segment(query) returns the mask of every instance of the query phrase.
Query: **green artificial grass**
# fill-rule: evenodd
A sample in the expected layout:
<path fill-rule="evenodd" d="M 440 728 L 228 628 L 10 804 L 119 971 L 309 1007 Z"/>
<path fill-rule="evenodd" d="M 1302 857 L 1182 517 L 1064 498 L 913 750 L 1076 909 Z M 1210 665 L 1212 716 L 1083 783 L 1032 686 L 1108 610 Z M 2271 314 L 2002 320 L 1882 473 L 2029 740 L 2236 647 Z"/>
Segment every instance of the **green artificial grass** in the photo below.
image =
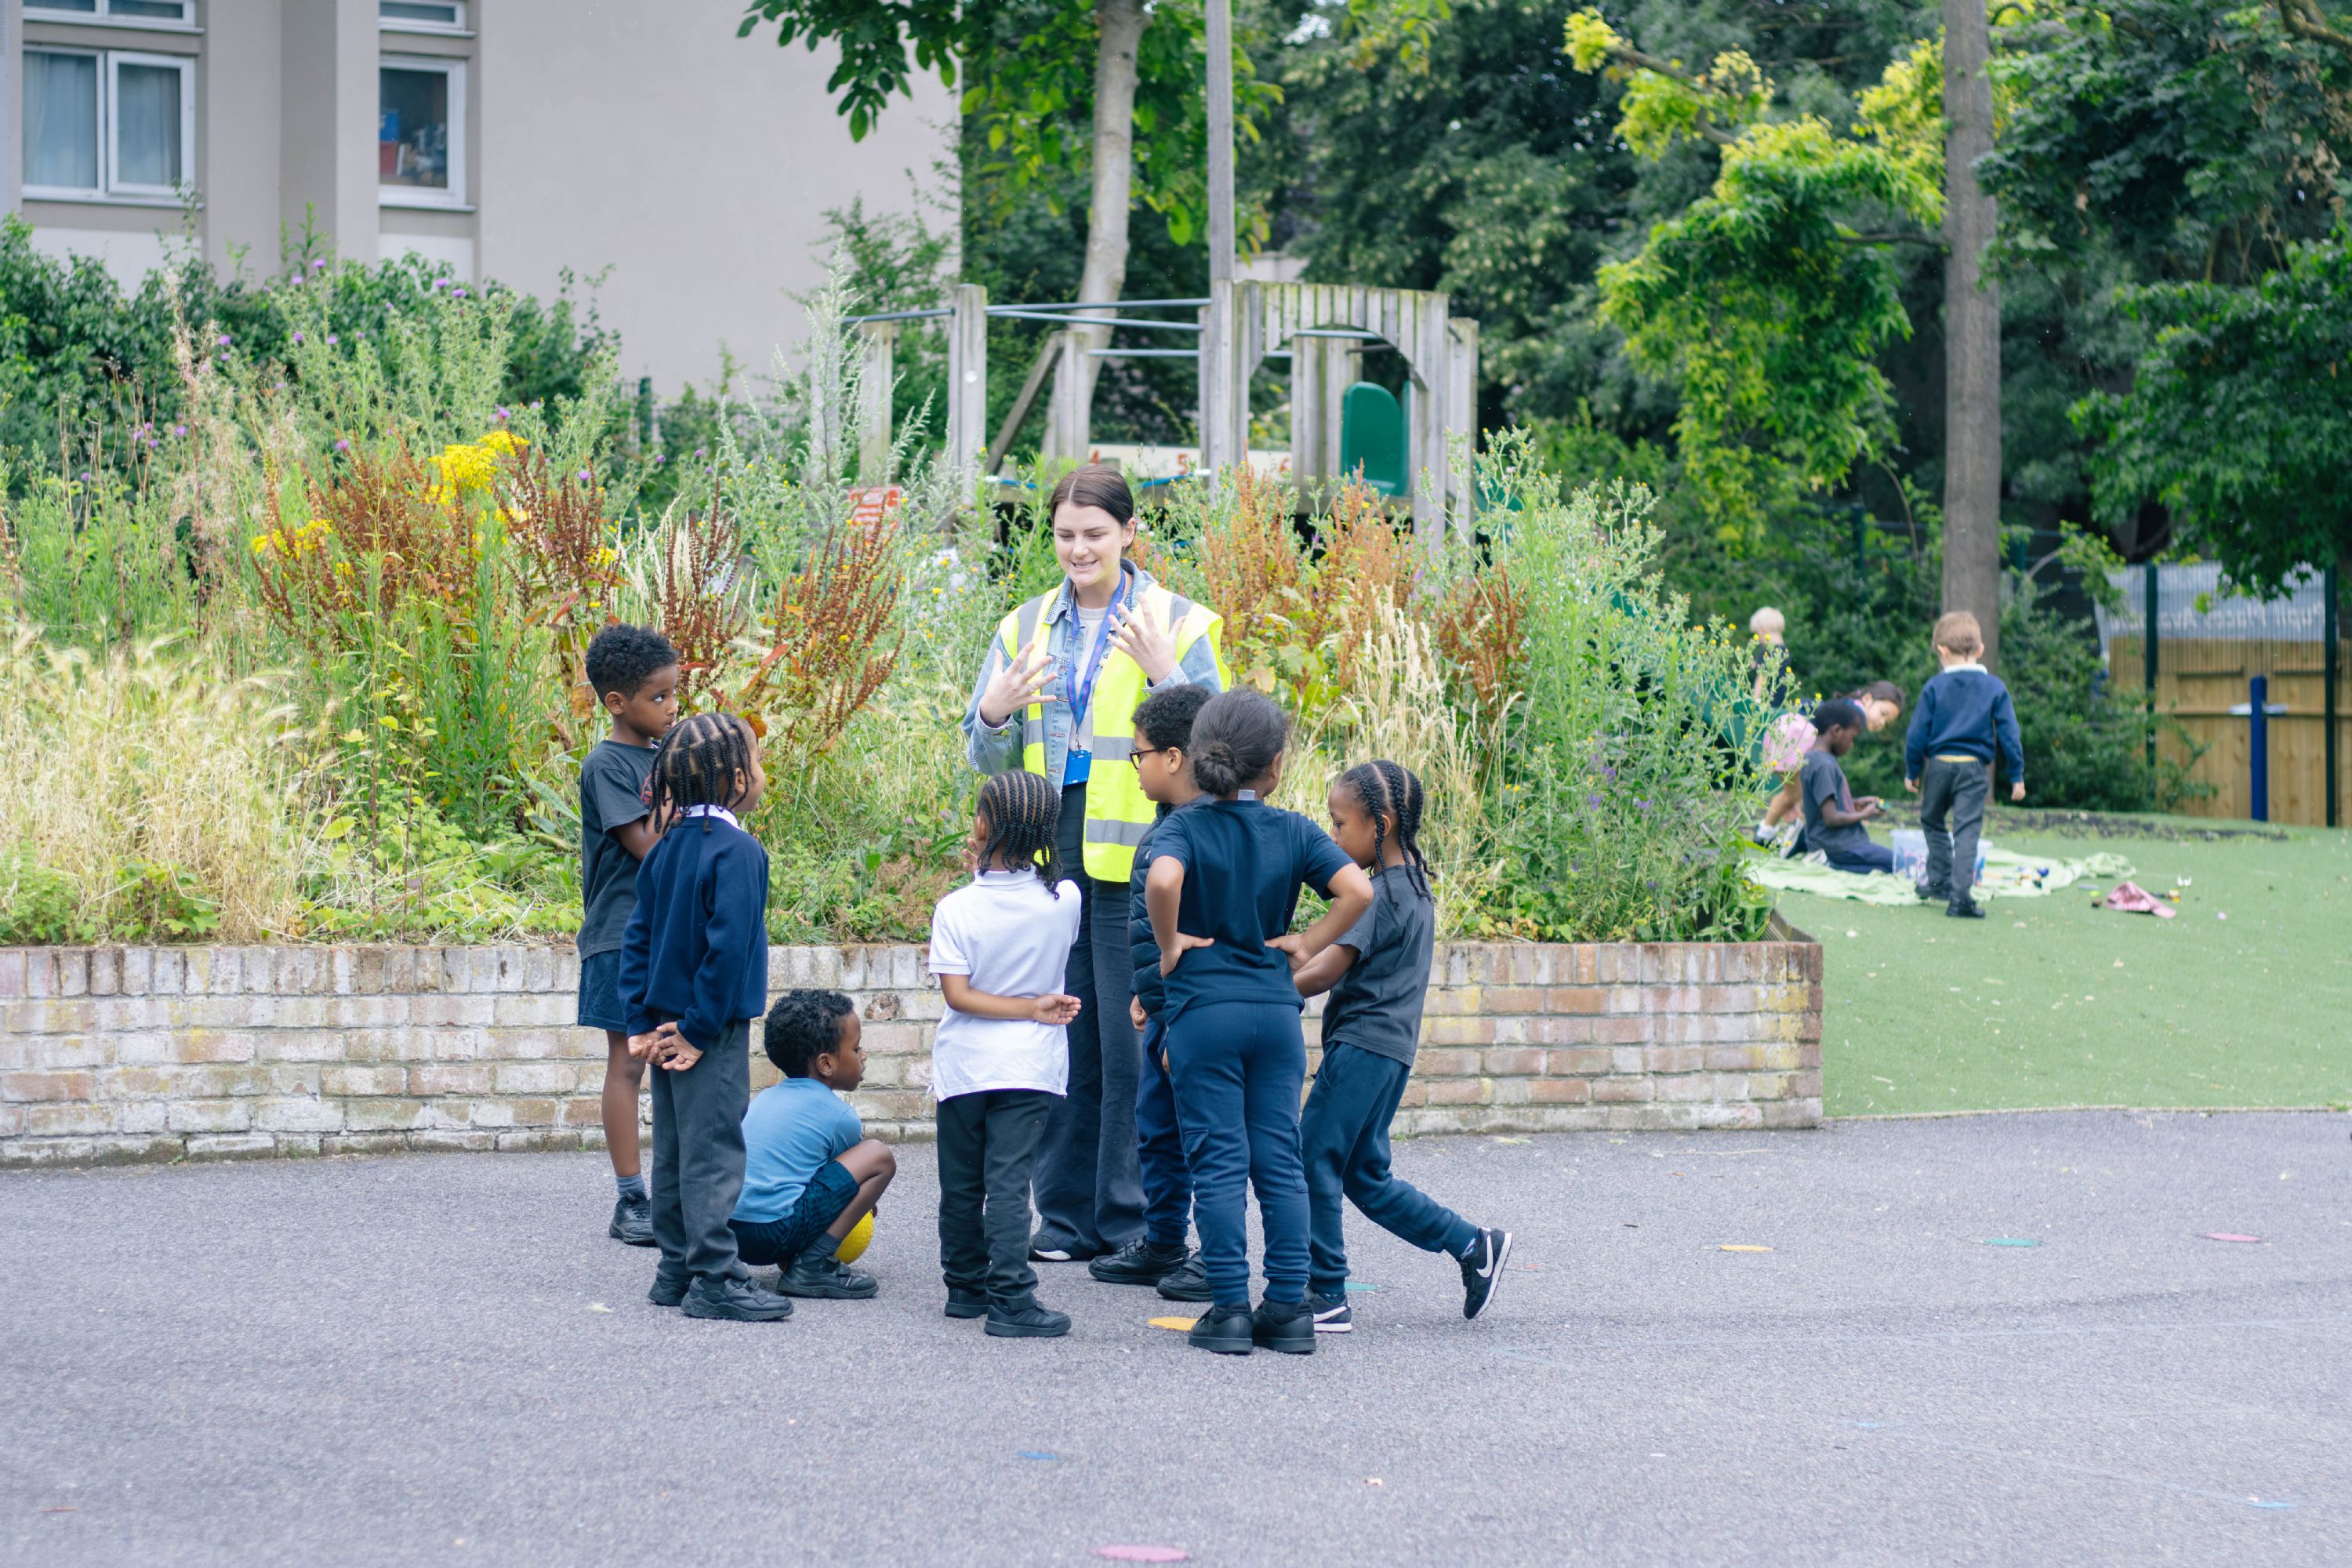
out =
<path fill-rule="evenodd" d="M 2179 891 L 2177 919 L 2122 914 L 2093 907 L 2114 881 L 2101 877 L 2040 899 L 1988 900 L 1984 921 L 1951 921 L 1938 906 L 1885 908 L 1790 892 L 1779 907 L 1824 946 L 1824 1095 L 1832 1116 L 2084 1106 L 2169 1107 L 2352 1106 L 2352 833 L 2291 829 L 2284 839 L 2056 836 L 2005 829 L 1997 814 L 1987 837 L 2007 847 L 2078 859 L 2099 850 L 2124 856 L 2148 892 Z M 2234 825 L 2150 817 L 2151 830 L 2196 832 Z"/>

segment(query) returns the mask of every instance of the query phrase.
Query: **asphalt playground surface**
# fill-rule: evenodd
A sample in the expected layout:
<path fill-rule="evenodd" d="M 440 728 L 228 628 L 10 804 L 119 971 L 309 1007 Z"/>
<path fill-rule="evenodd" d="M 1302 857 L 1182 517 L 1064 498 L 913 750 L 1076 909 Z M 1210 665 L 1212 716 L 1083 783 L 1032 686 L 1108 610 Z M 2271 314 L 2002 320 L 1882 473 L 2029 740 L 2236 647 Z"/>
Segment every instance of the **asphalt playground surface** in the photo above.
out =
<path fill-rule="evenodd" d="M 909 1148 L 866 1262 L 884 1286 L 871 1302 L 807 1303 L 781 1325 L 698 1323 L 643 1301 L 653 1259 L 603 1237 L 611 1184 L 601 1155 L 445 1155 L 0 1176 L 10 1233 L 0 1283 L 0 1563 L 1077 1563 L 1110 1544 L 1177 1548 L 1201 1564 L 2344 1563 L 2352 1553 L 2352 1121 L 2342 1115 L 2077 1113 L 1836 1123 L 1821 1132 L 1423 1140 L 1399 1145 L 1400 1172 L 1472 1216 L 1517 1231 L 1516 1268 L 1488 1316 L 1465 1324 L 1454 1268 L 1354 1224 L 1358 1331 L 1310 1357 L 1213 1358 L 1145 1320 L 1181 1310 L 1149 1291 L 1094 1284 L 1077 1266 L 1044 1266 L 1043 1297 L 1077 1320 L 1065 1341 L 996 1341 L 939 1312 L 930 1150 Z"/>

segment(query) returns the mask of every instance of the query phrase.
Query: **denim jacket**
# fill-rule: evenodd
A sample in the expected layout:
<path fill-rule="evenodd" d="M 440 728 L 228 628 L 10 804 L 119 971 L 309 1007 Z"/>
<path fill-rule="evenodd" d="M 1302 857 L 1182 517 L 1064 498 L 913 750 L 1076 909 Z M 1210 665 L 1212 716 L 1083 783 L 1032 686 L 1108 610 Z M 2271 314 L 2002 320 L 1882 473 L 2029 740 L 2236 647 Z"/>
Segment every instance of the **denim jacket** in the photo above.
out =
<path fill-rule="evenodd" d="M 980 702 L 988 684 L 1007 662 L 1001 634 L 991 638 L 989 652 L 973 687 L 961 726 L 971 763 L 984 775 L 1015 770 L 1023 765 L 1022 726 L 1024 710 L 1017 708 L 992 730 L 980 721 Z M 1054 594 L 1041 623 L 1058 668 L 1067 669 L 1080 650 L 1080 629 L 1066 579 Z M 1066 700 L 1042 704 L 1045 728 L 1046 777 L 1060 788 L 1066 759 L 1082 716 L 1073 714 Z M 1223 688 L 1210 637 L 1196 637 L 1165 681 L 1148 686 L 1149 691 L 1192 683 L 1220 692 Z M 1154 579 L 1124 561 L 1120 568 L 1129 580 L 1124 592 L 1131 598 L 1154 584 Z M 1113 759 L 1097 755 L 1097 763 Z"/>

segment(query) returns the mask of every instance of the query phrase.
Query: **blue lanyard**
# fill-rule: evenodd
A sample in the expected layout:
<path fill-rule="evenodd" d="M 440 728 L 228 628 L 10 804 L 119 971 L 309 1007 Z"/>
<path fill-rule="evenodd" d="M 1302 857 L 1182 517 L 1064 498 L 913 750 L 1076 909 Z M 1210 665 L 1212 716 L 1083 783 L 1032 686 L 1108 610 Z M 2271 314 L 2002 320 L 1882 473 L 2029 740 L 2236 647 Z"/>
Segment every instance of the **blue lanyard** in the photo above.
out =
<path fill-rule="evenodd" d="M 1085 720 L 1101 668 L 1111 647 L 1115 620 L 1129 585 L 1123 568 L 1119 585 L 1108 607 L 1082 678 L 1077 669 L 1077 660 L 1074 658 L 1065 671 L 1066 696 L 1069 702 L 1075 733 L 1085 726 Z M 1074 622 L 1077 616 L 1074 595 L 1071 609 Z"/>

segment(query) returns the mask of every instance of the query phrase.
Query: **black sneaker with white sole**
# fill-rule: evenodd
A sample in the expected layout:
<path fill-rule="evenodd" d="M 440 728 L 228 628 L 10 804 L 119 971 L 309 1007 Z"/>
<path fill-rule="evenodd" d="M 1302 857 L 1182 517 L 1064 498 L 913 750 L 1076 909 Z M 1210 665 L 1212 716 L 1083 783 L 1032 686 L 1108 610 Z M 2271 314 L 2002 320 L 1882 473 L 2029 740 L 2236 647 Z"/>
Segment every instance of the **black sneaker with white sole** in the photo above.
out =
<path fill-rule="evenodd" d="M 686 1317 L 719 1321 L 767 1322 L 790 1319 L 793 1310 L 792 1300 L 761 1288 L 748 1279 L 698 1277 L 681 1301 L 681 1310 Z"/>
<path fill-rule="evenodd" d="M 628 1246 L 653 1247 L 656 1243 L 650 1222 L 649 1198 L 623 1196 L 616 1200 L 608 1228 L 608 1237 Z"/>
<path fill-rule="evenodd" d="M 1347 1333 L 1352 1331 L 1351 1310 L 1343 1289 L 1339 1295 L 1327 1297 L 1309 1290 L 1305 1299 L 1305 1304 L 1313 1318 L 1314 1331 L 1318 1333 Z"/>
<path fill-rule="evenodd" d="M 1459 1259 L 1465 1289 L 1464 1316 L 1468 1320 L 1475 1320 L 1487 1308 L 1501 1283 L 1512 1246 L 1512 1234 L 1502 1229 L 1486 1228 L 1479 1230 L 1470 1248 Z"/>

